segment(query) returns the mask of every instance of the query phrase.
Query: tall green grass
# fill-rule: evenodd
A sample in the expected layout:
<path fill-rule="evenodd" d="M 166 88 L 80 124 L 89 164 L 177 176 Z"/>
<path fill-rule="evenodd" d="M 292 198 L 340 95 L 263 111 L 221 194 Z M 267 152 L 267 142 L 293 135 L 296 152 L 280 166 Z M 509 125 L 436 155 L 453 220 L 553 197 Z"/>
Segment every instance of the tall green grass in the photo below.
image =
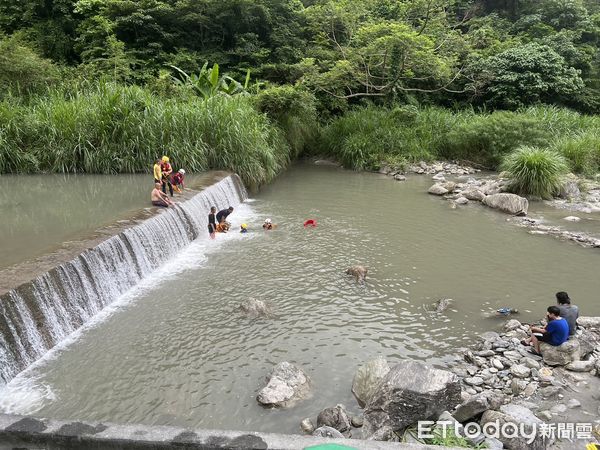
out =
<path fill-rule="evenodd" d="M 550 198 L 560 190 L 561 182 L 563 177 L 568 170 L 568 165 L 566 159 L 561 155 L 551 150 L 532 147 L 521 147 L 516 150 L 505 157 L 502 163 L 501 168 L 506 172 L 509 179 L 508 189 L 512 192 L 522 195 L 529 195 L 544 198 Z"/>
<path fill-rule="evenodd" d="M 389 160 L 402 161 L 430 160 L 436 156 L 446 133 L 455 126 L 456 122 L 464 119 L 470 113 L 466 112 L 453 114 L 451 111 L 437 108 L 418 109 L 414 107 L 399 107 L 391 109 L 372 106 L 351 111 L 345 115 L 332 121 L 323 131 L 321 138 L 321 148 L 323 153 L 335 157 L 346 166 L 360 170 L 377 168 L 381 163 Z"/>
<path fill-rule="evenodd" d="M 225 169 L 237 172 L 251 188 L 271 180 L 289 163 L 290 149 L 280 129 L 271 124 L 268 118 L 257 112 L 248 98 L 216 96 L 206 101 L 194 97 L 173 99 L 159 97 L 140 87 L 102 84 L 93 89 L 71 93 L 55 90 L 26 104 L 6 100 L 0 103 L 0 171 L 4 173 L 38 171 L 65 172 L 114 173 L 145 172 L 150 170 L 155 159 L 164 154 L 169 155 L 176 166 L 193 172 L 211 169 Z"/>
<path fill-rule="evenodd" d="M 328 124 L 321 133 L 321 152 L 336 158 L 346 166 L 357 169 L 373 169 L 389 160 L 400 161 L 430 160 L 435 158 L 459 160 L 474 163 L 493 170 L 498 169 L 504 157 L 520 147 L 529 146 L 552 149 L 566 157 L 573 171 L 586 174 L 594 174 L 600 170 L 600 116 L 585 116 L 570 110 L 551 107 L 534 107 L 515 112 L 501 111 L 476 113 L 472 110 L 453 111 L 448 109 L 407 107 L 387 108 L 371 106 L 354 110 Z"/>

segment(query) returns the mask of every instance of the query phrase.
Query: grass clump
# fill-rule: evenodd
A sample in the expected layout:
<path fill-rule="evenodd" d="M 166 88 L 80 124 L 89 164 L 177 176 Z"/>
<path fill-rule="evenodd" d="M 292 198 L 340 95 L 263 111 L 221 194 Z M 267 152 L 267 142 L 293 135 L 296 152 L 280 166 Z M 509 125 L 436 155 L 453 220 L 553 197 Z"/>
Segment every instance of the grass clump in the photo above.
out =
<path fill-rule="evenodd" d="M 562 178 L 568 170 L 568 164 L 563 156 L 551 150 L 526 146 L 519 148 L 505 157 L 501 167 L 507 174 L 509 179 L 508 189 L 512 192 L 522 195 L 527 195 L 545 198 L 551 198 L 560 188 Z"/>
<path fill-rule="evenodd" d="M 354 110 L 334 120 L 325 127 L 321 136 L 321 150 L 324 154 L 334 157 L 347 167 L 359 170 L 368 170 L 377 169 L 382 162 L 403 161 L 409 162 L 434 159 L 446 133 L 462 116 L 440 108 L 426 108 L 422 109 L 410 106 L 397 107 L 392 109 L 371 106 Z"/>

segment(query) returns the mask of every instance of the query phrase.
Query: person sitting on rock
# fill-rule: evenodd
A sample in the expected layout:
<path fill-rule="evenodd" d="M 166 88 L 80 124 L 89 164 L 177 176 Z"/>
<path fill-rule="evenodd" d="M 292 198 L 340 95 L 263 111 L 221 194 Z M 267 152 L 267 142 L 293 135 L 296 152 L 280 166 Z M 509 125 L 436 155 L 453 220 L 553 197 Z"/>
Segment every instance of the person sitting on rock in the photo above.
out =
<path fill-rule="evenodd" d="M 555 294 L 557 299 L 558 307 L 560 310 L 560 316 L 566 320 L 569 326 L 569 334 L 574 335 L 576 331 L 577 327 L 577 320 L 579 316 L 579 310 L 577 306 L 571 304 L 571 300 L 566 292 L 558 292 Z"/>
<path fill-rule="evenodd" d="M 569 336 L 569 326 L 566 320 L 560 316 L 560 310 L 558 306 L 551 306 L 547 308 L 547 325 L 544 327 L 537 327 L 531 326 L 530 331 L 532 334 L 529 339 L 521 341 L 522 344 L 526 346 L 533 346 L 532 353 L 541 357 L 540 342 L 544 342 L 554 346 L 559 346 L 568 340 Z"/>

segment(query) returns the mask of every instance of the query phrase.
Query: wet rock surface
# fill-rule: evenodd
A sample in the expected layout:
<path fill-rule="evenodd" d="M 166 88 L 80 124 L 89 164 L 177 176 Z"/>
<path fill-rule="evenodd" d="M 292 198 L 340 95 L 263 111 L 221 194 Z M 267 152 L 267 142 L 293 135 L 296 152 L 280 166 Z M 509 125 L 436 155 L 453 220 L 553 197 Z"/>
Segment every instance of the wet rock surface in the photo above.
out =
<path fill-rule="evenodd" d="M 269 377 L 268 384 L 260 390 L 257 396 L 257 401 L 265 406 L 278 407 L 284 407 L 289 406 L 293 403 L 306 397 L 310 390 L 310 382 L 308 376 L 298 367 L 288 362 L 281 362 L 272 371 Z"/>

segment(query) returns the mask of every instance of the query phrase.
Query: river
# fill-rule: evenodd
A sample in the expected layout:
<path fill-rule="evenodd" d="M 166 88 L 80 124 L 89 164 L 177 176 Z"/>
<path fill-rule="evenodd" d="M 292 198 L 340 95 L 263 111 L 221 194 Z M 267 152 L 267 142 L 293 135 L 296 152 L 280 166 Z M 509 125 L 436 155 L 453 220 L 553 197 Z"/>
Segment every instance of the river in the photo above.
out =
<path fill-rule="evenodd" d="M 116 303 L 99 318 L 12 381 L 0 394 L 0 407 L 5 411 L 57 418 L 296 433 L 303 417 L 315 417 L 322 408 L 342 403 L 352 411 L 359 411 L 350 391 L 353 372 L 364 361 L 383 354 L 391 363 L 405 358 L 420 359 L 442 368 L 460 356 L 456 349 L 468 345 L 479 332 L 499 329 L 503 320 L 488 316 L 493 310 L 506 306 L 520 309 L 519 321 L 537 320 L 554 301 L 554 292 L 566 290 L 585 315 L 600 315 L 599 278 L 600 251 L 545 236 L 534 236 L 506 221 L 507 216 L 476 204 L 451 210 L 449 203 L 426 193 L 431 179 L 415 176 L 402 183 L 378 174 L 348 172 L 338 168 L 298 164 L 237 208 L 230 217 L 234 231 L 213 241 L 201 237 Z M 254 398 L 274 364 L 286 360 L 302 366 L 313 381 L 313 396 L 288 410 L 263 409 Z M 248 319 L 237 310 L 237 304 L 250 296 L 271 302 L 276 316 L 271 319 Z M 343 272 L 354 263 L 369 267 L 366 285 L 358 285 Z M 452 308 L 442 314 L 431 313 L 427 306 L 440 298 L 453 298 Z M 263 232 L 260 224 L 268 216 L 278 225 L 274 231 Z M 304 229 L 302 223 L 310 217 L 318 222 L 316 229 Z M 250 224 L 246 236 L 237 232 L 242 221 Z"/>

